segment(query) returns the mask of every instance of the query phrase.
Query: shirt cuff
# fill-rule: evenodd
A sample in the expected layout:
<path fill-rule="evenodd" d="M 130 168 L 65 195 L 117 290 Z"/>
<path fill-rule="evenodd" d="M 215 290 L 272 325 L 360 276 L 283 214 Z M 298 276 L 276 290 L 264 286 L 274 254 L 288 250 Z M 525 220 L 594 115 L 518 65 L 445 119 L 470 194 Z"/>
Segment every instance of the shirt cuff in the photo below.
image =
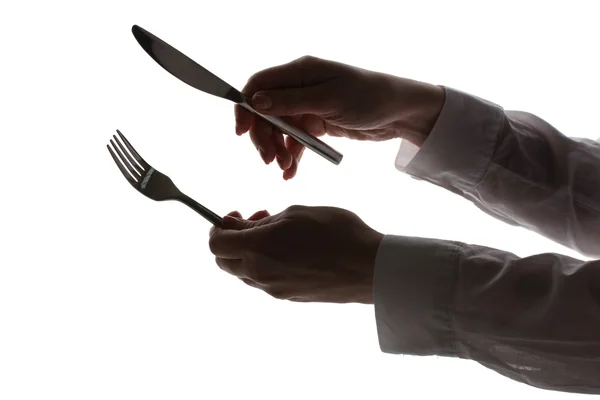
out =
<path fill-rule="evenodd" d="M 374 303 L 376 323 L 380 348 L 384 353 L 420 355 L 457 356 L 450 311 L 457 278 L 459 243 L 443 240 L 401 236 L 385 235 L 380 245 L 376 258 L 374 276 Z"/>
<path fill-rule="evenodd" d="M 398 170 L 405 172 L 417 179 L 425 180 L 441 186 L 452 186 L 467 192 L 479 183 L 491 162 L 497 140 L 504 124 L 504 111 L 502 107 L 483 99 L 445 86 L 445 101 L 435 125 L 420 149 L 403 139 L 394 164 Z"/>

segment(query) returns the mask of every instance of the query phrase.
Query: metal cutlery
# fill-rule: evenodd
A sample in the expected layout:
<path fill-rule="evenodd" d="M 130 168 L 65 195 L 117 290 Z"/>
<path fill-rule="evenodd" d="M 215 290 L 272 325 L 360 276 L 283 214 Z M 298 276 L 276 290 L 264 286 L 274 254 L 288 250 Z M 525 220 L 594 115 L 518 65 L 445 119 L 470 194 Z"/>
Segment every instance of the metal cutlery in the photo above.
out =
<path fill-rule="evenodd" d="M 173 47 L 149 32 L 134 24 L 132 31 L 135 38 L 148 55 L 167 71 L 182 81 L 199 90 L 234 102 L 238 104 L 274 125 L 310 149 L 336 165 L 341 162 L 343 155 L 319 139 L 277 117 L 261 114 L 250 105 L 251 101 L 236 89 Z"/>

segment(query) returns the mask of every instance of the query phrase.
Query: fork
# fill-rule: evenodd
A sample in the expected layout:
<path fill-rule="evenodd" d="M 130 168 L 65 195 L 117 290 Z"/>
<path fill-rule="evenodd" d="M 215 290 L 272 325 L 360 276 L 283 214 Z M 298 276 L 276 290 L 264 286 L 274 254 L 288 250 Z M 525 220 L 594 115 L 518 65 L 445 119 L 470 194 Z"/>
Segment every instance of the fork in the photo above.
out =
<path fill-rule="evenodd" d="M 178 201 L 188 206 L 201 215 L 215 226 L 222 227 L 223 223 L 222 218 L 180 191 L 175 185 L 170 178 L 152 167 L 142 158 L 119 130 L 116 130 L 125 147 L 119 140 L 115 134 L 110 141 L 111 146 L 106 145 L 113 159 L 127 180 L 134 188 L 147 197 L 155 201 L 174 200 Z M 126 151 L 125 146 L 130 151 Z"/>

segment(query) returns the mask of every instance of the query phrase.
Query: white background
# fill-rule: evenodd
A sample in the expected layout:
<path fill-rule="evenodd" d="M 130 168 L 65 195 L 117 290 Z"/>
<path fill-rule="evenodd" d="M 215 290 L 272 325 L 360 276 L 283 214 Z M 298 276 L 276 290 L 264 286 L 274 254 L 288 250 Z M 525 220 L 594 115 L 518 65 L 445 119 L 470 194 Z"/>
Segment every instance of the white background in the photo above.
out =
<path fill-rule="evenodd" d="M 135 23 L 164 39 L 240 90 L 253 72 L 309 54 L 408 78 L 446 85 L 481 96 L 507 108 L 534 112 L 568 135 L 596 139 L 600 63 L 597 58 L 600 33 L 595 2 L 484 2 L 372 1 L 365 2 L 301 1 L 119 1 L 3 1 L 0 7 L 1 58 L 0 91 L 1 241 L 0 264 L 0 399 L 362 399 L 489 398 L 570 399 L 579 395 L 547 392 L 511 381 L 471 361 L 431 357 L 423 358 L 382 354 L 379 350 L 372 305 L 299 304 L 275 300 L 219 270 L 207 247 L 209 223 L 180 203 L 153 203 L 131 188 L 116 168 L 105 147 L 117 127 L 152 165 L 172 177 L 180 189 L 221 215 L 237 209 L 245 216 L 265 208 L 274 214 L 293 204 L 338 206 L 354 211 L 379 232 L 452 239 L 504 249 L 523 256 L 544 252 L 578 255 L 532 233 L 497 222 L 457 196 L 399 173 L 393 163 L 400 142 L 364 143 L 324 138 L 346 157 L 338 167 L 306 150 L 296 178 L 285 182 L 276 164 L 265 166 L 247 137 L 234 135 L 233 104 L 190 88 L 160 68 L 139 46 L 129 30 Z"/>

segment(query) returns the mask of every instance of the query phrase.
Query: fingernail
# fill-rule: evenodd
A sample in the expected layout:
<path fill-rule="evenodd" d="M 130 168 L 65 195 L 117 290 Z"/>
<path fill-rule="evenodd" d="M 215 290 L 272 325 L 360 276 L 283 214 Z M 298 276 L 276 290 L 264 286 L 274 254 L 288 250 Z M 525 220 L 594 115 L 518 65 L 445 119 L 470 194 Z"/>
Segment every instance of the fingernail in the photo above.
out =
<path fill-rule="evenodd" d="M 252 105 L 256 108 L 262 110 L 266 110 L 270 108 L 272 104 L 271 100 L 267 95 L 263 94 L 256 94 L 252 99 Z"/>
<path fill-rule="evenodd" d="M 266 153 L 263 149 L 259 148 L 258 147 L 259 154 L 260 152 L 261 157 L 265 163 L 266 164 L 267 164 L 266 157 Z"/>
<path fill-rule="evenodd" d="M 266 165 L 268 165 L 270 164 L 272 160 L 270 161 L 268 154 L 265 150 L 259 149 L 259 151 L 263 160 Z"/>

